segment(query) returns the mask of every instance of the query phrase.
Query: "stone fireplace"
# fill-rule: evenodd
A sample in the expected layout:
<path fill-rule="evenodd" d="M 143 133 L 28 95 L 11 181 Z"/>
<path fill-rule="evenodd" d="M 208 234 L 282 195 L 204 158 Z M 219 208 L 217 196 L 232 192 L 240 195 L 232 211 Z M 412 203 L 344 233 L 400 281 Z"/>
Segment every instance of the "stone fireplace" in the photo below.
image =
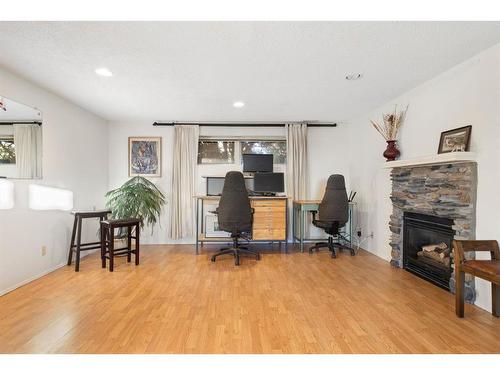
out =
<path fill-rule="evenodd" d="M 450 290 L 449 284 L 452 271 L 450 254 L 455 233 L 452 219 L 412 212 L 404 212 L 403 217 L 403 268 L 417 275 L 446 290 Z M 437 249 L 433 248 L 432 244 L 441 246 Z M 428 251 L 421 250 L 427 246 Z"/>
<path fill-rule="evenodd" d="M 441 163 L 430 165 L 405 165 L 393 167 L 391 172 L 392 186 L 391 198 L 393 206 L 392 214 L 390 218 L 389 226 L 391 233 L 391 264 L 396 267 L 401 267 L 437 285 L 454 292 L 454 280 L 452 260 L 448 259 L 448 271 L 442 266 L 443 275 L 438 276 L 439 265 L 427 261 L 428 265 L 419 264 L 418 260 L 424 260 L 415 255 L 427 242 L 436 243 L 444 243 L 451 248 L 451 239 L 475 239 L 476 196 L 477 180 L 477 164 L 472 161 L 454 161 L 447 163 Z M 466 278 L 465 298 L 468 303 L 475 303 L 475 289 L 473 276 Z M 424 227 L 423 222 L 430 220 L 431 224 Z"/>

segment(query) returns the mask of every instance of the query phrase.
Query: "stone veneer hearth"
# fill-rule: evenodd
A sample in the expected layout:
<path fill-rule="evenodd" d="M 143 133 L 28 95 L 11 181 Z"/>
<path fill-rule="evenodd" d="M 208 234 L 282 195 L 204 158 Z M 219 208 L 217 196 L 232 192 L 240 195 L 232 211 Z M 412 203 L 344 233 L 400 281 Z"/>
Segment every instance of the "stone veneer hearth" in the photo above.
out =
<path fill-rule="evenodd" d="M 434 165 L 403 166 L 393 168 L 391 172 L 392 186 L 391 198 L 393 205 L 393 210 L 389 224 L 391 235 L 391 264 L 396 267 L 403 267 L 403 215 L 404 211 L 420 213 L 453 219 L 454 221 L 455 239 L 475 239 L 476 194 L 477 186 L 477 164 L 473 162 L 456 162 Z M 475 302 L 475 293 L 474 278 L 466 274 L 465 298 L 467 302 L 471 303 Z M 454 274 L 450 281 L 450 290 L 454 293 Z M 473 256 L 472 252 L 469 256 Z"/>

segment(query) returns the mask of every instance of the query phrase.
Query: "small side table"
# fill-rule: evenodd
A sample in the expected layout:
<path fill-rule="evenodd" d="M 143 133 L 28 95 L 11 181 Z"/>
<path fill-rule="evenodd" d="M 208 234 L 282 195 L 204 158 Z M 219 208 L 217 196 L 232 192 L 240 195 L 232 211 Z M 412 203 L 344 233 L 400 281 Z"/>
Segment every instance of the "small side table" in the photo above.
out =
<path fill-rule="evenodd" d="M 70 266 L 72 262 L 73 252 L 77 253 L 76 254 L 75 267 L 75 272 L 79 272 L 80 260 L 80 255 L 81 251 L 85 251 L 90 250 L 97 249 L 101 248 L 101 241 L 82 243 L 81 241 L 82 219 L 97 218 L 101 221 L 107 219 L 107 215 L 112 213 L 112 211 L 108 209 L 101 209 L 103 210 L 87 211 L 72 211 L 71 214 L 74 215 L 74 221 L 69 252 L 67 265 Z M 76 237 L 76 243 L 74 242 Z"/>

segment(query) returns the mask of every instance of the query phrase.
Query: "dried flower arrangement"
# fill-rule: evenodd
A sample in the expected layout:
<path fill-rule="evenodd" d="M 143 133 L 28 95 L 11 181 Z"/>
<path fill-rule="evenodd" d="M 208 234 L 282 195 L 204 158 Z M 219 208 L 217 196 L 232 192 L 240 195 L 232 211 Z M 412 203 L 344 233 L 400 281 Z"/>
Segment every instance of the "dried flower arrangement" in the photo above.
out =
<path fill-rule="evenodd" d="M 403 124 L 405 119 L 408 108 L 408 104 L 405 110 L 398 113 L 397 109 L 397 105 L 395 105 L 394 113 L 383 114 L 383 126 L 376 122 L 372 120 L 370 120 L 375 129 L 383 136 L 386 141 L 395 141 L 397 137 L 397 134 L 400 128 Z"/>

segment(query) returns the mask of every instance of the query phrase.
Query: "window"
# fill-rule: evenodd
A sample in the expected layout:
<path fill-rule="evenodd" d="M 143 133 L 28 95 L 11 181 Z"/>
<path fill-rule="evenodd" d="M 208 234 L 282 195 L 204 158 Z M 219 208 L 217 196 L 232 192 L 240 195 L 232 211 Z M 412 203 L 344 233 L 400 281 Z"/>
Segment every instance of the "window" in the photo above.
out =
<path fill-rule="evenodd" d="M 241 141 L 241 154 L 273 154 L 273 159 L 274 164 L 286 164 L 286 141 L 282 140 L 273 140 L 271 141 Z"/>
<path fill-rule="evenodd" d="M 16 163 L 15 152 L 15 146 L 13 137 L 0 137 L 0 164 L 14 164 Z"/>
<path fill-rule="evenodd" d="M 278 165 L 282 165 L 286 164 L 286 141 L 283 139 L 266 139 L 258 140 L 250 138 L 222 138 L 220 139 L 214 138 L 199 139 L 198 148 L 198 164 L 234 164 L 242 161 L 242 154 L 272 154 L 274 164 Z"/>
<path fill-rule="evenodd" d="M 235 141 L 209 140 L 200 140 L 198 146 L 198 164 L 233 164 L 234 162 Z"/>

